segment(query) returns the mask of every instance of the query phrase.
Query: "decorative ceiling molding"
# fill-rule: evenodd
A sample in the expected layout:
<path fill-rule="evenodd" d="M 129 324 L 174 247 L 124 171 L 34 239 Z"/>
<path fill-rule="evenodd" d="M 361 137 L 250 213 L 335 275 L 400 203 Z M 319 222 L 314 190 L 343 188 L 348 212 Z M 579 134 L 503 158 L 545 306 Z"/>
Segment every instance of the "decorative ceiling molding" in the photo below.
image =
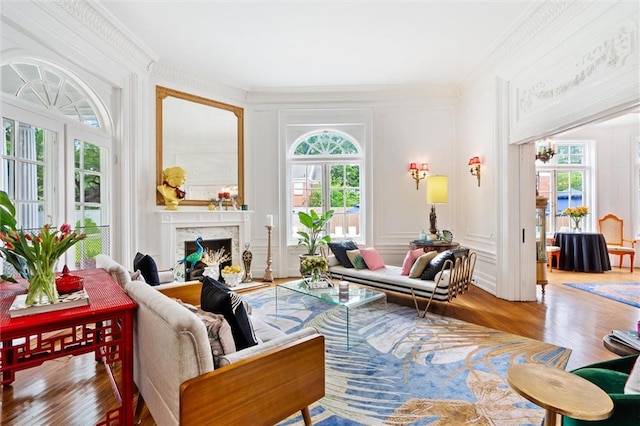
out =
<path fill-rule="evenodd" d="M 581 85 L 591 80 L 602 73 L 610 73 L 615 69 L 624 67 L 626 58 L 632 54 L 632 37 L 637 34 L 637 25 L 632 28 L 628 27 L 623 29 L 619 33 L 608 39 L 603 41 L 582 56 L 576 64 L 559 64 L 565 69 L 575 70 L 574 75 L 567 77 L 561 74 L 555 74 L 559 77 L 537 82 L 523 91 L 519 101 L 520 114 L 526 114 L 540 104 L 561 96 Z"/>
<path fill-rule="evenodd" d="M 58 8 L 64 11 L 102 40 L 107 45 L 111 46 L 120 58 L 128 63 L 132 63 L 139 68 L 148 71 L 153 63 L 157 61 L 156 56 L 148 49 L 142 47 L 140 42 L 136 40 L 124 29 L 115 25 L 104 8 L 97 3 L 84 0 L 56 0 L 49 2 L 37 2 L 42 8 Z"/>
<path fill-rule="evenodd" d="M 214 95 L 245 102 L 248 93 L 245 90 L 226 85 L 210 78 L 204 77 L 195 73 L 187 71 L 157 62 L 151 66 L 151 76 L 160 79 L 183 85 L 210 93 L 216 94 Z"/>
<path fill-rule="evenodd" d="M 576 0 L 568 0 L 559 2 L 545 2 L 536 7 L 530 14 L 517 23 L 517 26 L 490 55 L 483 62 L 466 80 L 473 81 L 486 72 L 495 65 L 501 63 L 506 59 L 517 55 L 525 45 L 533 40 L 538 36 L 546 31 L 548 27 L 558 19 L 562 17 L 576 14 L 584 9 L 586 5 Z"/>

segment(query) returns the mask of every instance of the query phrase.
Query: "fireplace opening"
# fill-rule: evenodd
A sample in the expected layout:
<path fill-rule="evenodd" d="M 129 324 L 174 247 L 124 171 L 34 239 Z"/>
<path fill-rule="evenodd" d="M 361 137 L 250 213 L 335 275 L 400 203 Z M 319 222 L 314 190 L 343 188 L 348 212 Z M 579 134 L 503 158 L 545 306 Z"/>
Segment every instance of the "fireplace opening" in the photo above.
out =
<path fill-rule="evenodd" d="M 221 249 L 224 249 L 224 254 L 232 256 L 232 238 L 226 239 L 215 239 L 203 240 L 201 244 L 205 252 L 210 251 L 215 252 Z M 201 278 L 205 268 L 207 265 L 200 261 L 197 265 L 195 265 L 192 271 L 185 271 L 185 275 L 189 277 L 190 280 L 195 280 Z M 195 241 L 184 241 L 184 249 L 185 257 L 192 253 L 196 252 L 198 248 Z M 232 265 L 232 259 L 220 263 L 220 271 L 226 266 Z M 191 265 L 184 265 L 187 268 Z M 223 280 L 221 276 L 219 280 Z"/>

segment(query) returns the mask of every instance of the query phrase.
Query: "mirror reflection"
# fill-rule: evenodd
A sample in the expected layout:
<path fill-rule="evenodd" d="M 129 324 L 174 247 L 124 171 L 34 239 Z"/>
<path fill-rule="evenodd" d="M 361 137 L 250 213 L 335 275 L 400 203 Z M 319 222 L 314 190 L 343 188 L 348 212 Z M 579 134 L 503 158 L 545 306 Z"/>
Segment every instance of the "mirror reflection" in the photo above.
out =
<path fill-rule="evenodd" d="M 182 167 L 186 172 L 186 181 L 182 187 L 186 194 L 180 205 L 207 205 L 213 200 L 217 200 L 220 193 L 229 193 L 239 206 L 243 201 L 243 108 L 167 88 L 156 86 L 156 138 L 157 185 L 162 185 L 162 171 L 169 167 Z M 161 195 L 157 193 L 157 205 L 163 205 L 164 201 Z"/>

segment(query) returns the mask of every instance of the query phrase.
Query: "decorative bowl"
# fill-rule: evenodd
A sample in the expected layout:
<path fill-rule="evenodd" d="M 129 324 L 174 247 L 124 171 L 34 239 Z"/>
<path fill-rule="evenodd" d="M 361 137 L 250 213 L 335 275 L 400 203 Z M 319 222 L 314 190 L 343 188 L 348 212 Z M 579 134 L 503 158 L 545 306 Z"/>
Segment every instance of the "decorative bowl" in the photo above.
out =
<path fill-rule="evenodd" d="M 243 277 L 243 273 L 242 272 L 236 273 L 229 273 L 221 272 L 222 277 L 224 278 L 225 284 L 229 287 L 236 287 L 241 281 Z"/>
<path fill-rule="evenodd" d="M 56 278 L 55 281 L 56 288 L 59 294 L 63 294 L 75 292 L 83 289 L 83 279 L 82 277 L 69 274 L 68 267 L 65 265 L 62 272 L 62 275 Z"/>

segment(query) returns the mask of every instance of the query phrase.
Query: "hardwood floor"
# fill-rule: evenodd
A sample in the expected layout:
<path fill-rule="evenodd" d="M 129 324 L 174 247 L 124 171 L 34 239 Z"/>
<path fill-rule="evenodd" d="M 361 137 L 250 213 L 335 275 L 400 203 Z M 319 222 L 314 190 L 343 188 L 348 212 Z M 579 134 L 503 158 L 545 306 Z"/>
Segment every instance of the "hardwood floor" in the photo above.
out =
<path fill-rule="evenodd" d="M 602 274 L 575 273 L 555 270 L 548 275 L 549 281 L 544 296 L 538 286 L 538 300 L 533 302 L 510 302 L 499 299 L 477 288 L 473 288 L 467 293 L 452 303 L 436 303 L 430 311 L 481 325 L 570 348 L 572 352 L 567 369 L 571 369 L 597 361 L 615 358 L 614 354 L 605 349 L 602 344 L 602 336 L 614 329 L 635 329 L 636 323 L 640 318 L 640 309 L 563 285 L 564 282 L 640 282 L 640 272 L 629 273 L 628 269 L 616 269 Z M 46 362 L 42 366 L 19 372 L 13 385 L 2 388 L 2 425 L 64 424 L 75 425 L 90 425 L 102 420 L 105 412 L 116 405 L 104 367 L 93 360 L 93 354 Z M 408 298 L 391 296 L 388 301 L 408 304 L 412 303 Z M 156 425 L 145 409 L 142 425 Z"/>

